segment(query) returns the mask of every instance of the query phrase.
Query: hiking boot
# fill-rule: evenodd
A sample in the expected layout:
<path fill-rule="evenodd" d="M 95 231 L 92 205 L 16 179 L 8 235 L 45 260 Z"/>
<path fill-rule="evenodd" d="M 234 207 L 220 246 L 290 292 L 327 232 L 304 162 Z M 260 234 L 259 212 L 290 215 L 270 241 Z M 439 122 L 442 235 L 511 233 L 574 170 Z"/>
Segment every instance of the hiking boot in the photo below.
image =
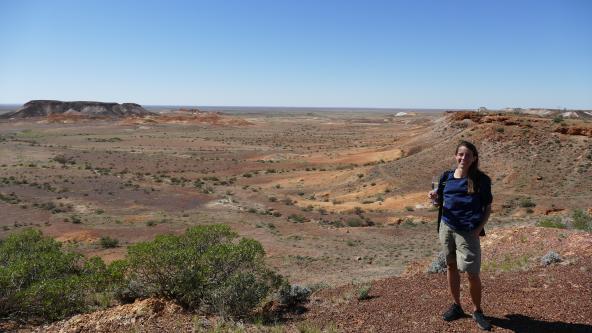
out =
<path fill-rule="evenodd" d="M 490 331 L 492 327 L 491 325 L 486 319 L 482 311 L 475 311 L 472 316 L 475 321 L 480 329 L 488 331 Z"/>
<path fill-rule="evenodd" d="M 448 321 L 452 321 L 463 317 L 465 314 L 461 306 L 455 303 L 450 306 L 450 307 L 442 316 L 443 320 Z"/>

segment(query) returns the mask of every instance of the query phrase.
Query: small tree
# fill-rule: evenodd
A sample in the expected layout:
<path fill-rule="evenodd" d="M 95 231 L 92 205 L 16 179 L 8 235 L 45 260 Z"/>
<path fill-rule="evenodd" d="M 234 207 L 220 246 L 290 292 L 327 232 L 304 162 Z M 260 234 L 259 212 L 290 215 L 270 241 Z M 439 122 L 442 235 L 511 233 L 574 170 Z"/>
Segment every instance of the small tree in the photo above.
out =
<path fill-rule="evenodd" d="M 217 313 L 225 316 L 238 317 L 248 316 L 253 309 L 273 290 L 278 288 L 282 279 L 264 265 L 264 251 L 260 243 L 253 240 L 245 239 L 235 242 L 238 235 L 225 225 L 211 225 L 190 228 L 182 236 L 168 235 L 157 236 L 154 241 L 135 244 L 128 248 L 128 282 L 123 288 L 120 296 L 129 300 L 140 297 L 157 296 L 173 299 L 187 307 Z"/>
<path fill-rule="evenodd" d="M 101 270 L 106 273 L 107 268 L 99 257 L 85 262 L 81 255 L 62 249 L 61 244 L 49 237 L 43 236 L 39 230 L 26 229 L 20 232 L 10 235 L 0 244 L 0 317 L 19 320 L 50 321 L 60 319 L 70 315 L 88 310 L 93 304 L 89 300 L 95 290 L 105 286 L 99 281 L 108 281 L 107 277 L 100 279 L 94 274 Z"/>

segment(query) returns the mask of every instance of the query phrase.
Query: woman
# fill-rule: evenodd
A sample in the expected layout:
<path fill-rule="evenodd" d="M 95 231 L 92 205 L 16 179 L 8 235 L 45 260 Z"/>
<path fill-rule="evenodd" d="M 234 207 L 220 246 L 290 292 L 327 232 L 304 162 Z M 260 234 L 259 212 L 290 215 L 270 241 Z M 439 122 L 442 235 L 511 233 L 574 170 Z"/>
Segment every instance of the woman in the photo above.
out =
<path fill-rule="evenodd" d="M 429 197 L 433 200 L 438 200 L 438 192 L 443 194 L 443 206 L 439 237 L 444 252 L 446 256 L 448 285 L 450 293 L 454 302 L 443 315 L 443 320 L 450 321 L 458 319 L 465 315 L 460 303 L 460 276 L 459 271 L 466 272 L 468 277 L 470 294 L 474 307 L 473 317 L 479 327 L 484 330 L 491 330 L 491 324 L 485 319 L 481 306 L 481 296 L 482 289 L 480 277 L 481 251 L 479 238 L 490 215 L 492 198 L 490 178 L 479 170 L 479 160 L 477 148 L 471 142 L 463 141 L 456 147 L 455 158 L 457 165 L 455 170 L 448 171 L 443 174 L 440 183 L 443 187 L 430 192 Z"/>

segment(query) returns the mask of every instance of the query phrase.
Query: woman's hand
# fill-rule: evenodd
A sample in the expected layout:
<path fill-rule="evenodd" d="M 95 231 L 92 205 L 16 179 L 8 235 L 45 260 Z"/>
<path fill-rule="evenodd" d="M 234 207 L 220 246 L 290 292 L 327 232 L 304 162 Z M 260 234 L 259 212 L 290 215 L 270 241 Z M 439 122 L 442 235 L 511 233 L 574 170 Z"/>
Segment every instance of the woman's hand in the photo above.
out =
<path fill-rule="evenodd" d="M 480 236 L 481 231 L 483 230 L 483 226 L 479 226 L 474 230 L 472 231 L 473 235 L 475 238 L 479 238 Z"/>
<path fill-rule="evenodd" d="M 438 194 L 436 190 L 431 190 L 433 191 L 428 192 L 428 198 L 435 202 L 436 202 L 438 198 Z"/>

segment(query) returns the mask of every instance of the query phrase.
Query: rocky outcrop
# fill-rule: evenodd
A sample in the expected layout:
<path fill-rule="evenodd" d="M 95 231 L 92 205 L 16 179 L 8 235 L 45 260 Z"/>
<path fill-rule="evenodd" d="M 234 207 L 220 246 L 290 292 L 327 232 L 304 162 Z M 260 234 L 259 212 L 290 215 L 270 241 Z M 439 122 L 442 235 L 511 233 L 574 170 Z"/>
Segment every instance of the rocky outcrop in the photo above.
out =
<path fill-rule="evenodd" d="M 569 127 L 559 127 L 555 129 L 555 132 L 568 135 L 575 135 L 592 137 L 592 127 L 567 126 Z"/>
<path fill-rule="evenodd" d="M 67 102 L 52 100 L 32 100 L 23 105 L 24 106 L 14 112 L 2 115 L 1 118 L 22 118 L 45 117 L 54 115 L 73 115 L 93 117 L 118 117 L 139 116 L 154 115 L 154 113 L 148 111 L 138 104 L 132 103 L 125 103 L 121 104 L 115 103 L 108 103 L 88 101 L 79 101 Z"/>

